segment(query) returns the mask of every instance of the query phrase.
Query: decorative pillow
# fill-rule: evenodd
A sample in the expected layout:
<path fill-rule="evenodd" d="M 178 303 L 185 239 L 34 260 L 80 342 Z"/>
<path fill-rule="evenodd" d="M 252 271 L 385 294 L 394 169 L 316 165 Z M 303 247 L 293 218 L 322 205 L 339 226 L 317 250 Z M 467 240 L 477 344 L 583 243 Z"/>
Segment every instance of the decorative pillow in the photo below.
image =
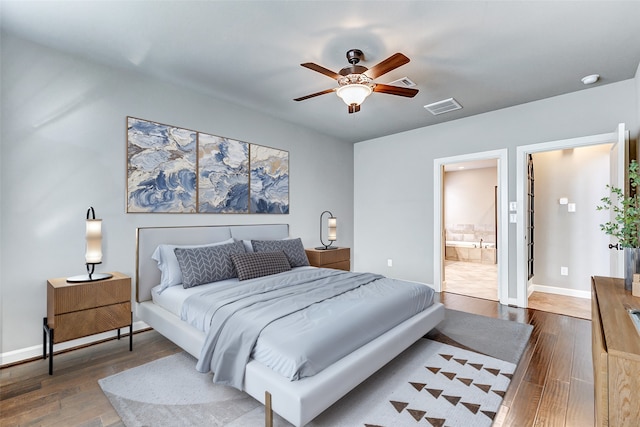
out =
<path fill-rule="evenodd" d="M 171 286 L 181 285 L 183 280 L 182 275 L 174 250 L 176 248 L 189 248 L 211 246 L 217 246 L 225 244 L 233 243 L 235 239 L 227 239 L 225 241 L 200 245 L 181 245 L 163 244 L 158 246 L 152 255 L 152 259 L 157 260 L 157 265 L 161 272 L 161 287 L 159 291 L 160 293 L 167 288 Z"/>
<path fill-rule="evenodd" d="M 182 284 L 185 289 L 203 284 L 232 278 L 237 276 L 232 262 L 230 256 L 234 254 L 245 253 L 244 245 L 240 242 L 234 242 L 228 244 L 213 246 L 190 248 L 177 248 L 174 250 L 183 278 Z"/>
<path fill-rule="evenodd" d="M 255 252 L 240 254 L 235 254 L 231 255 L 231 259 L 238 275 L 240 281 L 270 275 L 292 270 L 287 257 L 283 251 L 276 252 Z"/>
<path fill-rule="evenodd" d="M 291 267 L 308 266 L 309 262 L 303 245 L 300 238 L 295 239 L 281 240 L 251 240 L 254 252 L 268 252 L 283 251 L 286 255 L 289 261 Z"/>

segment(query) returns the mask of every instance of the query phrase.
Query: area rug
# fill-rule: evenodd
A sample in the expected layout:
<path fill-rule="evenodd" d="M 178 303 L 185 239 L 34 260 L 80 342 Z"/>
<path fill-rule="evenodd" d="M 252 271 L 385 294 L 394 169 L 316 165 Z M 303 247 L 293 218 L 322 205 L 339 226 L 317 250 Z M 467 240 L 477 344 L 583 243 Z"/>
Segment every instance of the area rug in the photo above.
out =
<path fill-rule="evenodd" d="M 447 310 L 446 319 L 432 335 L 448 344 L 424 338 L 420 340 L 311 422 L 309 426 L 319 427 L 362 426 L 490 426 L 504 396 L 517 363 L 531 331 L 531 326 Z M 100 380 L 100 385 L 126 426 L 212 426 L 247 427 L 264 425 L 264 407 L 248 395 L 233 388 L 212 384 L 211 374 L 201 374 L 194 370 L 195 359 L 186 353 L 178 353 Z M 485 337 L 478 353 L 472 348 L 479 334 Z M 274 425 L 280 427 L 291 426 L 285 420 L 275 415 Z M 502 360 L 492 355 L 497 347 L 505 347 L 497 352 L 512 360 Z M 459 330 L 461 324 L 469 324 L 467 331 Z M 468 340 L 466 335 L 472 335 L 474 340 Z M 484 345 L 487 341 L 495 345 Z"/>

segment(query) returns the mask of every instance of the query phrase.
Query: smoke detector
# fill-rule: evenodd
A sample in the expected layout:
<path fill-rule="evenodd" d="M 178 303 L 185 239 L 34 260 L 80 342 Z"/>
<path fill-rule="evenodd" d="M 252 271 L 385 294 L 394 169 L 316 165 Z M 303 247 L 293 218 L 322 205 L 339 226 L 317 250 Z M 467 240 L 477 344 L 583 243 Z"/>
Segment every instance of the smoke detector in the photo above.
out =
<path fill-rule="evenodd" d="M 444 100 L 432 103 L 424 106 L 424 108 L 428 110 L 432 115 L 437 115 L 445 113 L 463 108 L 454 98 L 449 98 Z"/>
<path fill-rule="evenodd" d="M 596 83 L 599 79 L 600 78 L 599 74 L 594 74 L 583 77 L 581 80 L 583 84 L 588 85 Z"/>

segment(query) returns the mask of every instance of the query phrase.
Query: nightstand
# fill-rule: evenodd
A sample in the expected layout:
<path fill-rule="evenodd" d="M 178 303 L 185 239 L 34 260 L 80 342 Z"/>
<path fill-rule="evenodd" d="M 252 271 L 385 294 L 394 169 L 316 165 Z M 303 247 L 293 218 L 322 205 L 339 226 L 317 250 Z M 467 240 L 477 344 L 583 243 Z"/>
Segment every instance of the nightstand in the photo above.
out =
<path fill-rule="evenodd" d="M 338 248 L 334 249 L 323 250 L 315 249 L 304 249 L 311 265 L 317 267 L 338 269 L 348 271 L 350 271 L 350 248 Z"/>
<path fill-rule="evenodd" d="M 104 332 L 118 329 L 118 339 L 120 339 L 120 328 L 129 327 L 129 350 L 132 351 L 133 337 L 132 328 L 131 293 L 131 278 L 121 273 L 113 272 L 113 277 L 108 279 L 90 282 L 68 283 L 65 278 L 48 279 L 47 284 L 47 316 L 43 320 L 43 359 L 47 358 L 47 337 L 48 335 L 49 369 L 49 374 L 53 374 L 53 344 L 59 343 Z"/>

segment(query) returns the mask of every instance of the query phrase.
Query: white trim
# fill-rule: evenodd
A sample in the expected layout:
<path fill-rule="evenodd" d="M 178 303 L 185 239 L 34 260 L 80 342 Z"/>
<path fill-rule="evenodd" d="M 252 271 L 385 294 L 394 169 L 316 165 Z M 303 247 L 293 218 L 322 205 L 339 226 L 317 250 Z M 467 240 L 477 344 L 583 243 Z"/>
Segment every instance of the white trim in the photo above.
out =
<path fill-rule="evenodd" d="M 508 206 L 508 150 L 505 148 L 496 150 L 473 153 L 443 158 L 434 159 L 434 205 L 433 260 L 434 267 L 433 278 L 433 287 L 438 292 L 442 292 L 442 273 L 441 269 L 442 263 L 442 235 L 443 219 L 441 214 L 442 210 L 442 178 L 441 173 L 442 167 L 446 164 L 488 159 L 497 159 L 497 176 L 499 192 L 497 212 L 498 216 L 497 222 L 498 232 L 498 298 L 501 304 L 510 304 L 508 284 L 509 241 Z"/>
<path fill-rule="evenodd" d="M 12 364 L 38 357 L 42 358 L 43 350 L 42 345 L 35 346 L 24 348 L 2 353 L 0 355 L 0 366 Z M 117 337 L 117 330 L 106 332 L 65 342 L 64 343 L 54 344 L 54 353 L 60 351 L 91 344 L 107 339 Z M 133 329 L 134 333 L 140 330 L 150 328 L 147 324 L 141 321 L 138 321 L 133 323 Z M 128 332 L 128 328 L 121 328 L 122 331 Z"/>
<path fill-rule="evenodd" d="M 526 236 L 524 227 L 525 223 L 525 214 L 524 210 L 525 202 L 525 188 L 527 180 L 527 155 L 540 152 L 544 152 L 586 146 L 614 143 L 618 141 L 618 132 L 610 133 L 567 139 L 536 144 L 518 146 L 516 152 L 516 189 L 517 211 L 516 238 L 516 294 L 517 306 L 525 308 L 528 306 L 528 285 Z"/>
<path fill-rule="evenodd" d="M 533 285 L 529 288 L 533 291 L 541 292 L 580 298 L 587 299 L 591 299 L 591 291 L 571 289 L 559 287 L 543 285 L 531 284 Z"/>

